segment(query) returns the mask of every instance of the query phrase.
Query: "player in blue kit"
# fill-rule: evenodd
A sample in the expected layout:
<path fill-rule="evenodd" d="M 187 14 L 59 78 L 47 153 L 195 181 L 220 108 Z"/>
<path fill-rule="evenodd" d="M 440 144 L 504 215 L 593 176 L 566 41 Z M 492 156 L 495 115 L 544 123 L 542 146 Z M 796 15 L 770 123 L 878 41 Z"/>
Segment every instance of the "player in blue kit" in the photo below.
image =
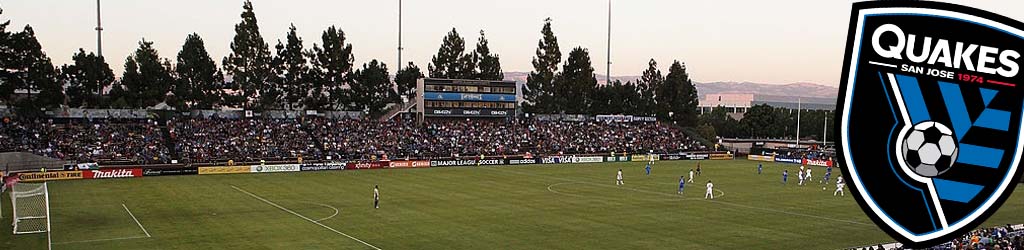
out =
<path fill-rule="evenodd" d="M 685 176 L 680 176 L 679 183 L 678 192 L 676 193 L 681 195 L 683 193 L 684 187 L 686 181 L 684 177 Z"/>
<path fill-rule="evenodd" d="M 762 164 L 759 163 L 757 167 L 757 171 L 759 175 L 762 174 Z"/>
<path fill-rule="evenodd" d="M 784 170 L 782 175 L 782 179 L 784 186 L 787 182 L 788 178 L 788 170 Z"/>
<path fill-rule="evenodd" d="M 645 168 L 646 172 L 646 176 L 647 175 L 649 176 L 651 173 L 652 166 L 652 162 L 648 162 L 648 163 Z"/>

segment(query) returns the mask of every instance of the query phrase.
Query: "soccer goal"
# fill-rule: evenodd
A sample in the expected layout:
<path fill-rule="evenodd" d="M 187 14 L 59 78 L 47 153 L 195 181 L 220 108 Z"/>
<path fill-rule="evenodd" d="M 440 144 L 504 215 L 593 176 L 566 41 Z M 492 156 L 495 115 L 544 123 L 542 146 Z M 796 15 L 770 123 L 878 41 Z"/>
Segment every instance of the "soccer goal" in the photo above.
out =
<path fill-rule="evenodd" d="M 44 233 L 50 231 L 49 209 L 48 191 L 46 183 L 19 183 L 14 186 L 10 192 L 13 218 L 13 234 Z"/>

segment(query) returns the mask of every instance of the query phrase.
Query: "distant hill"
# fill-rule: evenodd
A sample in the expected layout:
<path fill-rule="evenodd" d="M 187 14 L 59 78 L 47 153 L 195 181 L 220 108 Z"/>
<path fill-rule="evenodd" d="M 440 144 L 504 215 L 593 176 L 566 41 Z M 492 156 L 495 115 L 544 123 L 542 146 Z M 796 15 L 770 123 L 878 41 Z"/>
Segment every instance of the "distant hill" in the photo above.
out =
<path fill-rule="evenodd" d="M 701 83 L 697 82 L 696 86 L 702 99 L 705 94 L 737 93 L 747 93 L 756 94 L 761 100 L 791 100 L 800 97 L 806 98 L 804 102 L 834 104 L 838 94 L 838 88 L 812 83 L 771 84 L 767 83 L 735 82 L 717 82 Z M 528 72 L 504 72 L 505 80 L 510 80 L 525 83 L 529 74 Z M 619 80 L 623 82 L 632 81 L 636 81 L 641 76 L 613 76 L 612 80 Z M 604 83 L 606 79 L 604 75 L 596 75 L 599 84 Z"/>

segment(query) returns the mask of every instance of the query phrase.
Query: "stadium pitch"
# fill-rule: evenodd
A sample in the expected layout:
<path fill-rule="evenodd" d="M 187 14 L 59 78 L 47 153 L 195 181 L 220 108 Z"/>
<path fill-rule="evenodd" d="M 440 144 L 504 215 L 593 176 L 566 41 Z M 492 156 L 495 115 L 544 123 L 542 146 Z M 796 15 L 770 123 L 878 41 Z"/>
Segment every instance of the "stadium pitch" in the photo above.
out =
<path fill-rule="evenodd" d="M 702 161 L 703 174 L 687 185 L 683 195 L 677 195 L 678 179 L 696 166 L 694 161 L 657 161 L 650 176 L 644 176 L 644 162 L 484 167 L 305 172 L 291 173 L 186 176 L 50 182 L 53 249 L 610 249 L 838 249 L 893 241 L 867 218 L 851 196 L 833 197 L 834 184 L 818 184 L 825 168 L 815 169 L 815 179 L 805 186 L 796 186 L 796 165 L 764 163 L 764 173 L 758 176 L 755 161 Z M 10 203 L 5 194 L 0 240 L 3 249 L 46 249 L 46 234 L 12 236 L 10 224 Z M 1024 222 L 1024 195 L 1015 193 L 984 226 Z M 711 179 L 715 185 L 716 200 L 704 200 L 704 184 Z M 380 185 L 381 208 L 373 209 L 372 186 Z M 615 172 L 622 168 L 625 186 L 615 186 Z M 783 186 L 780 175 L 784 168 L 791 171 L 789 183 Z"/>

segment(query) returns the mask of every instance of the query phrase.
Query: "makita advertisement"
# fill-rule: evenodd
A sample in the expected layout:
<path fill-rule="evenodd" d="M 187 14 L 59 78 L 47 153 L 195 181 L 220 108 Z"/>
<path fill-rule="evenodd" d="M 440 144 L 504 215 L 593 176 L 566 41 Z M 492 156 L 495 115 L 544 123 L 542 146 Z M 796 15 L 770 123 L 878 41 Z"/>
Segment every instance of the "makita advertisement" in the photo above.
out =
<path fill-rule="evenodd" d="M 126 178 L 143 177 L 143 170 L 136 168 L 134 169 L 115 169 L 93 170 L 88 170 L 82 171 L 82 177 L 85 179 L 98 179 L 121 178 Z"/>
<path fill-rule="evenodd" d="M 804 166 L 805 165 L 828 167 L 833 165 L 833 162 L 830 160 L 807 159 L 804 159 L 803 162 Z"/>

